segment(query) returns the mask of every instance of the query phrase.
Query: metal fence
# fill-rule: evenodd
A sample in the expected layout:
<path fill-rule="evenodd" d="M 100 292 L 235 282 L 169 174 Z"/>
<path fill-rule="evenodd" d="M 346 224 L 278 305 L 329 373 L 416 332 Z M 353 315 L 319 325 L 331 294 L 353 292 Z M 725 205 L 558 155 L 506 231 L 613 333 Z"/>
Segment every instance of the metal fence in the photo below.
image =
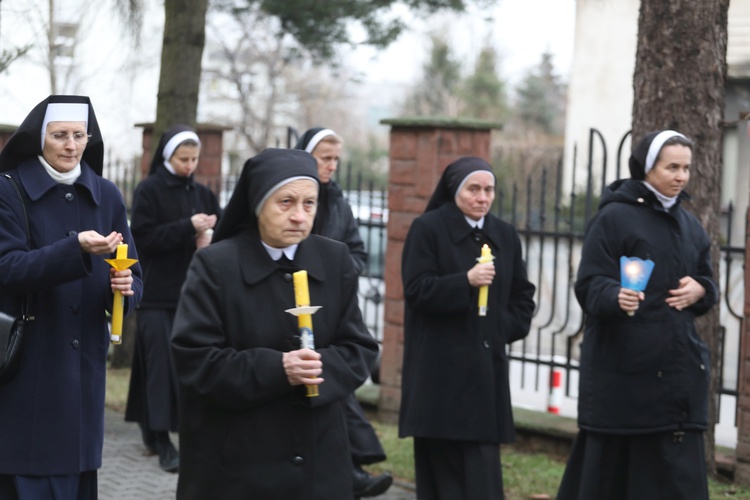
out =
<path fill-rule="evenodd" d="M 516 226 L 522 240 L 530 279 L 536 286 L 536 308 L 529 337 L 510 346 L 510 358 L 521 367 L 518 384 L 527 391 L 547 392 L 552 369 L 565 371 L 565 394 L 575 398 L 580 344 L 584 318 L 573 291 L 586 223 L 595 213 L 601 189 L 610 181 L 621 176 L 619 162 L 607 174 L 607 153 L 601 140 L 603 151 L 598 155 L 601 165 L 595 169 L 593 148 L 590 143 L 583 173 L 576 170 L 578 161 L 574 158 L 572 168 L 565 173 L 560 159 L 533 168 L 526 176 L 517 176 L 510 182 L 499 181 L 493 213 Z M 362 238 L 369 255 L 368 265 L 360 278 L 359 299 L 365 322 L 376 340 L 382 341 L 384 287 L 383 276 L 386 254 L 388 210 L 387 193 L 362 179 L 350 163 L 338 169 L 335 180 L 340 184 L 358 222 Z M 719 362 L 720 394 L 735 401 L 737 397 L 744 286 L 743 281 L 744 247 L 733 245 L 732 219 L 738 216 L 730 203 L 724 214 L 720 269 L 715 272 L 721 288 L 721 349 Z M 132 192 L 139 179 L 138 166 L 133 162 L 110 162 L 105 168 L 105 176 L 119 185 L 129 208 L 132 199 Z M 204 180 L 219 196 L 222 207 L 228 200 L 237 179 L 227 177 L 220 180 Z M 563 174 L 583 181 L 584 189 L 564 191 Z M 601 134 L 592 129 L 590 140 L 601 139 Z M 624 137 L 619 144 L 617 159 L 622 151 Z"/>
<path fill-rule="evenodd" d="M 520 387 L 528 390 L 546 392 L 551 387 L 550 378 L 553 371 L 562 370 L 565 376 L 564 394 L 576 399 L 580 341 L 582 337 L 584 317 L 573 291 L 586 224 L 595 213 L 601 191 L 608 183 L 620 177 L 619 163 L 607 174 L 607 149 L 595 156 L 590 145 L 583 172 L 576 172 L 576 161 L 564 172 L 561 160 L 530 175 L 523 182 L 499 187 L 496 199 L 495 213 L 515 226 L 522 240 L 530 279 L 537 287 L 535 300 L 537 304 L 529 337 L 510 346 L 510 358 L 522 367 L 516 373 Z M 713 271 L 720 286 L 720 320 L 721 324 L 720 355 L 717 364 L 720 382 L 718 405 L 727 400 L 734 409 L 738 392 L 740 340 L 744 294 L 744 247 L 733 245 L 732 219 L 745 214 L 735 214 L 731 202 L 723 214 L 720 268 Z M 582 181 L 583 189 L 563 192 L 563 174 Z M 601 134 L 592 129 L 590 140 L 601 139 Z M 734 411 L 728 411 L 724 418 L 734 418 Z M 600 168 L 595 168 L 594 161 L 602 161 Z M 620 142 L 619 158 L 625 137 Z"/>

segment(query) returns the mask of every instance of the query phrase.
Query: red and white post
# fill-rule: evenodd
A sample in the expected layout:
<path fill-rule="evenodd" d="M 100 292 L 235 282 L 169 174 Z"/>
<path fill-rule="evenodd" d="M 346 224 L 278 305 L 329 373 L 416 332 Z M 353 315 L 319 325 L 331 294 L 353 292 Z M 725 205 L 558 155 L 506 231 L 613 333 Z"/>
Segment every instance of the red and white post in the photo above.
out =
<path fill-rule="evenodd" d="M 550 386 L 548 402 L 548 413 L 559 414 L 563 396 L 562 381 L 562 371 L 557 369 L 552 369 L 550 372 Z"/>

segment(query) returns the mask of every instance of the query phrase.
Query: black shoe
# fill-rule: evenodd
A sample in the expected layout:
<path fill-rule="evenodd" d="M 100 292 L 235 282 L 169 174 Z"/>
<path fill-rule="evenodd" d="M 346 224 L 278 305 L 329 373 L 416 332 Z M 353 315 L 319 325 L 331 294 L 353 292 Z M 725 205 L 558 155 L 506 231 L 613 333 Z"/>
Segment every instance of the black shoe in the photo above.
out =
<path fill-rule="evenodd" d="M 382 494 L 392 485 L 393 479 L 390 473 L 384 473 L 375 477 L 358 466 L 355 466 L 353 470 L 353 492 L 355 498 L 376 496 Z"/>
<path fill-rule="evenodd" d="M 158 454 L 157 445 L 157 441 L 155 432 L 150 430 L 143 425 L 143 424 L 138 423 L 141 431 L 143 443 L 147 450 L 147 455 L 154 455 Z"/>
<path fill-rule="evenodd" d="M 156 432 L 160 468 L 166 472 L 174 473 L 179 471 L 179 453 L 170 440 L 167 432 Z"/>

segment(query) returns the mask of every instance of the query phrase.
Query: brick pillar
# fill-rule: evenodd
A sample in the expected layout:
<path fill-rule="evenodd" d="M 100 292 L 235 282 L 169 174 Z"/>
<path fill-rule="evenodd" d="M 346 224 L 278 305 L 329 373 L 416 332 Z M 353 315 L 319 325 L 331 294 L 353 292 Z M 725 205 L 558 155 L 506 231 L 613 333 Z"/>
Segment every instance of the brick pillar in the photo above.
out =
<path fill-rule="evenodd" d="M 210 187 L 218 197 L 221 190 L 223 143 L 223 132 L 232 128 L 209 124 L 198 124 L 195 128 L 201 142 L 201 147 L 198 165 L 195 174 L 195 181 Z M 150 168 L 153 133 L 153 123 L 140 123 L 135 126 L 143 128 L 142 147 L 142 153 L 140 165 L 142 178 L 147 176 Z"/>
<path fill-rule="evenodd" d="M 393 422 L 397 421 L 401 395 L 401 375 L 403 347 L 403 321 L 404 303 L 401 276 L 401 255 L 405 238 L 412 221 L 422 213 L 445 167 L 456 159 L 465 156 L 476 156 L 490 161 L 490 131 L 500 126 L 489 122 L 427 118 L 381 120 L 382 124 L 391 126 L 390 138 L 388 200 L 389 215 L 387 229 L 388 236 L 385 265 L 385 290 L 383 348 L 381 360 L 379 414 L 383 419 Z"/>
<path fill-rule="evenodd" d="M 750 485 L 750 323 L 746 319 L 742 324 L 740 356 L 740 372 L 737 405 L 737 431 L 736 462 L 734 479 L 738 484 Z M 746 265 L 744 279 L 744 318 L 750 318 L 750 266 Z M 750 262 L 750 209 L 747 210 L 746 218 L 745 262 Z"/>

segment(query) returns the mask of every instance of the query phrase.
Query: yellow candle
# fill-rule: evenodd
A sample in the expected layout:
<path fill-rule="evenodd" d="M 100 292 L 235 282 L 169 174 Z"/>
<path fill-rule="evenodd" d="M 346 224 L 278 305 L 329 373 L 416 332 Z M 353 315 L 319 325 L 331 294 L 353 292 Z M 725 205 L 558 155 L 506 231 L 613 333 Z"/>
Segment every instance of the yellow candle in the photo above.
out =
<path fill-rule="evenodd" d="M 296 307 L 305 307 L 310 305 L 309 289 L 308 282 L 308 275 L 306 270 L 302 270 L 297 272 L 293 273 L 294 290 L 295 294 Z"/>
<path fill-rule="evenodd" d="M 124 243 L 119 243 L 116 252 L 116 258 L 119 259 L 126 259 L 127 257 L 128 249 L 128 245 Z"/>
<path fill-rule="evenodd" d="M 310 306 L 310 301 L 307 271 L 303 270 L 293 273 L 293 279 L 296 307 L 306 307 Z M 302 348 L 314 349 L 314 341 L 312 323 L 312 314 L 300 314 L 297 316 L 298 322 L 298 327 L 300 335 Z M 306 385 L 307 391 L 307 397 L 314 397 L 319 395 L 318 385 Z"/>
<path fill-rule="evenodd" d="M 114 344 L 121 344 L 122 340 L 122 331 L 123 313 L 124 299 L 120 290 L 115 290 L 113 302 L 111 324 L 111 342 Z M 128 244 L 120 243 L 116 250 L 116 259 L 106 259 L 104 260 L 118 271 L 127 269 L 137 262 L 137 260 L 127 258 L 128 248 Z"/>
<path fill-rule="evenodd" d="M 478 303 L 478 312 L 479 316 L 486 316 L 487 312 L 488 292 L 488 286 L 484 285 L 479 288 Z M 481 250 L 481 257 L 477 260 L 481 263 L 485 263 L 492 262 L 493 258 L 491 251 L 488 245 L 484 244 Z"/>

